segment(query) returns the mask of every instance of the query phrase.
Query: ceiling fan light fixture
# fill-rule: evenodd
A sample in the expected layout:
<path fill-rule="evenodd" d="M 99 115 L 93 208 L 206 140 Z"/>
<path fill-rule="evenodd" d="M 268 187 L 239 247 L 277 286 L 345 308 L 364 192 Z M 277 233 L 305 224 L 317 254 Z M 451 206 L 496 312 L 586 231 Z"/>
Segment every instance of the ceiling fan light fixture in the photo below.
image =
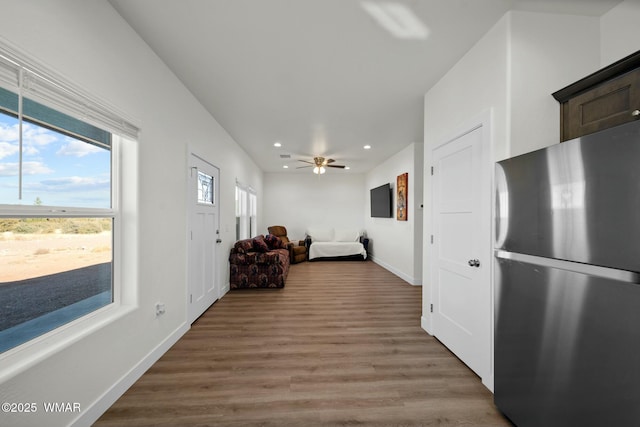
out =
<path fill-rule="evenodd" d="M 344 165 L 336 165 L 334 159 L 321 157 L 322 156 L 317 156 L 313 158 L 313 162 L 307 160 L 299 159 L 299 161 L 308 164 L 305 166 L 301 166 L 297 169 L 304 168 L 312 168 L 312 173 L 319 175 L 326 173 L 327 168 L 346 169 Z"/>

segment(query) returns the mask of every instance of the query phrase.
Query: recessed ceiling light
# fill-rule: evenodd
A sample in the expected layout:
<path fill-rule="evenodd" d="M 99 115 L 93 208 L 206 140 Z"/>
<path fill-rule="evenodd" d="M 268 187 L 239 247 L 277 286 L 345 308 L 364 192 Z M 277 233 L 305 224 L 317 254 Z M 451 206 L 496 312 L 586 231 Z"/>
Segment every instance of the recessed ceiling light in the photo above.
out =
<path fill-rule="evenodd" d="M 345 166 L 345 170 L 349 170 L 351 168 L 349 166 Z"/>
<path fill-rule="evenodd" d="M 371 146 L 369 145 L 365 145 L 363 148 L 366 150 L 371 149 Z"/>
<path fill-rule="evenodd" d="M 282 146 L 283 145 L 279 142 L 275 142 L 273 145 L 275 146 L 273 147 L 278 147 L 278 148 Z"/>
<path fill-rule="evenodd" d="M 288 169 L 290 167 L 287 165 L 283 165 L 284 170 L 285 169 Z"/>

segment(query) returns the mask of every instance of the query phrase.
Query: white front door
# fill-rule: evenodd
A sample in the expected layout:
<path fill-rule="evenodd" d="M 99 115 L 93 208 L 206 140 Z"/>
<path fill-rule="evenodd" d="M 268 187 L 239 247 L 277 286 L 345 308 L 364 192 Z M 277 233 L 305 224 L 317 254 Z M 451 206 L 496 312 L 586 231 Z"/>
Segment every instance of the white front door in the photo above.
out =
<path fill-rule="evenodd" d="M 217 281 L 217 265 L 216 250 L 219 239 L 219 169 L 210 164 L 192 153 L 190 157 L 189 172 L 189 201 L 188 262 L 188 319 L 191 324 L 219 298 L 219 287 Z"/>
<path fill-rule="evenodd" d="M 491 265 L 490 230 L 491 173 L 486 174 L 487 163 L 483 165 L 483 140 L 488 134 L 482 126 L 478 126 L 444 144 L 433 151 L 434 168 L 432 181 L 433 199 L 433 224 L 432 267 L 431 271 L 433 326 L 434 335 L 476 373 L 482 378 L 487 380 L 491 373 L 491 304 L 490 269 Z"/>

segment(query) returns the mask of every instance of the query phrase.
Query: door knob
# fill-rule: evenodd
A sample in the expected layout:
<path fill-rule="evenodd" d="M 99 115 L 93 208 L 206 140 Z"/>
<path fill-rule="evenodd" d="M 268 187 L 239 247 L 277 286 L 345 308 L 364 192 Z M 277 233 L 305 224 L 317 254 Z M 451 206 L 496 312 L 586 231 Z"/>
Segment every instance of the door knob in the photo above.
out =
<path fill-rule="evenodd" d="M 479 267 L 480 265 L 480 263 L 478 259 L 473 259 L 468 261 L 469 266 L 474 267 Z"/>
<path fill-rule="evenodd" d="M 640 116 L 640 110 L 637 109 L 633 111 L 632 110 L 631 115 L 635 117 Z"/>

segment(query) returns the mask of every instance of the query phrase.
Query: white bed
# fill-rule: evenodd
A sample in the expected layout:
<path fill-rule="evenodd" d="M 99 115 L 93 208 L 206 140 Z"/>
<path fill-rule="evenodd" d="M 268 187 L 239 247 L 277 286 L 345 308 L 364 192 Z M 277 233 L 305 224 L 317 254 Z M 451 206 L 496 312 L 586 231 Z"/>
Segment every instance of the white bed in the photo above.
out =
<path fill-rule="evenodd" d="M 311 228 L 307 230 L 307 241 L 310 242 L 309 249 L 309 260 L 324 258 L 346 257 L 359 256 L 363 259 L 367 259 L 367 251 L 361 240 L 360 232 L 356 230 L 335 230 L 331 228 Z"/>

